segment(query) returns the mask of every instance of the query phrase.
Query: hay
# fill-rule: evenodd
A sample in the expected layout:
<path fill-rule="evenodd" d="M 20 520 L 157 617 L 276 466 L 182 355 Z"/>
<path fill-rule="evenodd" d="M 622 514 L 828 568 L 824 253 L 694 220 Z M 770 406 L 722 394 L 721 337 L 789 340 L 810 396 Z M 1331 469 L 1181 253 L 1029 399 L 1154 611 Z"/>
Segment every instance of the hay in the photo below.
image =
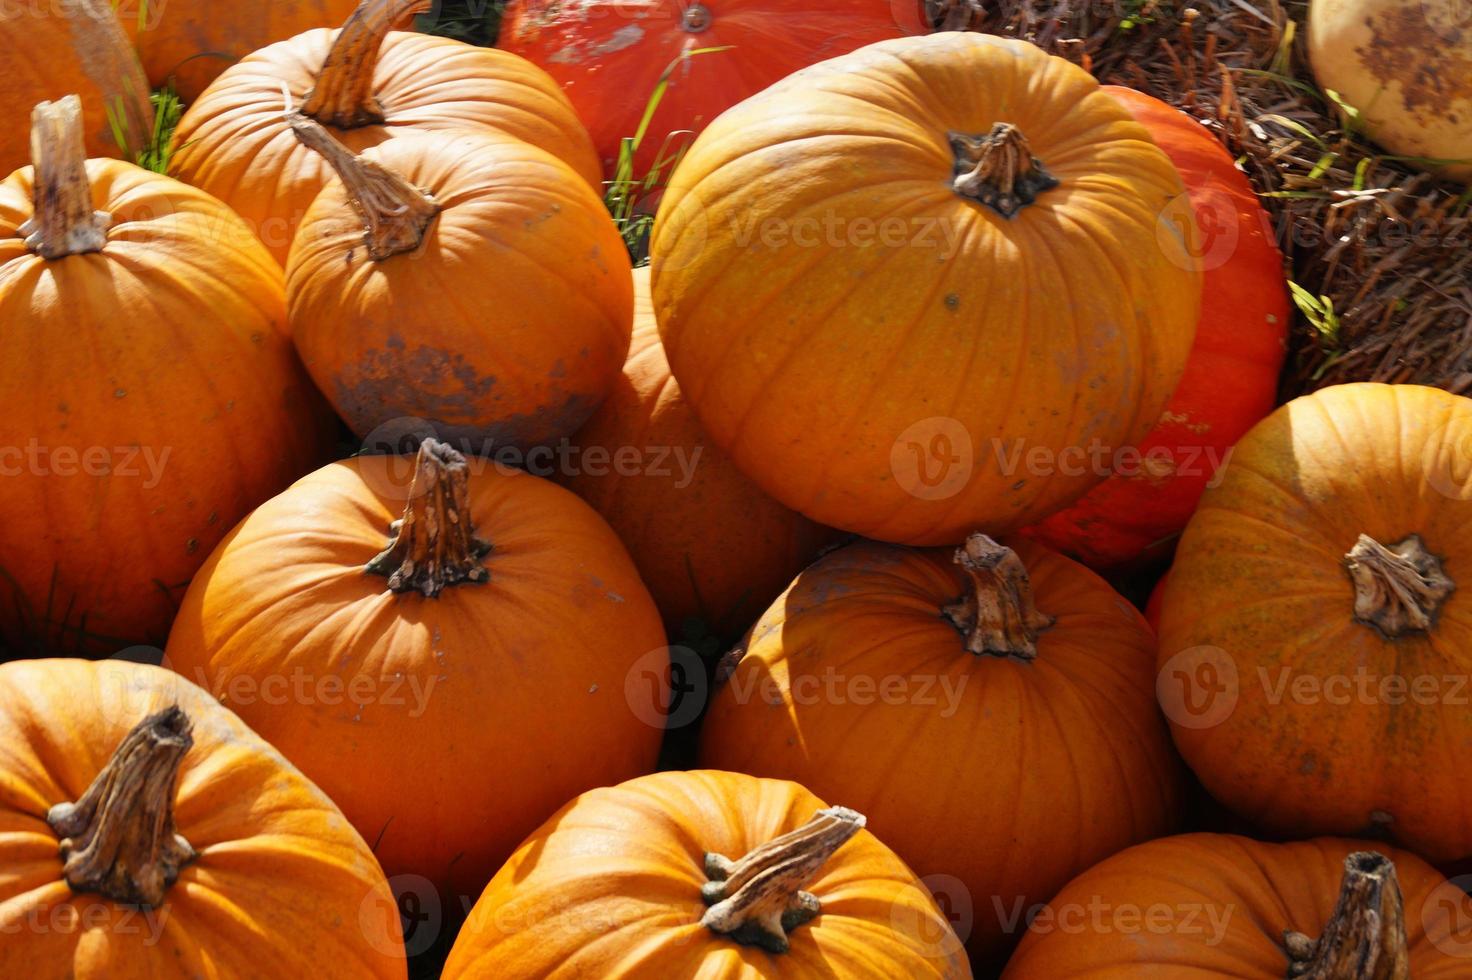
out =
<path fill-rule="evenodd" d="M 1428 176 L 1384 156 L 1373 144 L 1344 128 L 1339 108 L 1314 85 L 1300 29 L 1307 19 L 1307 2 L 1200 0 L 1188 5 L 1149 0 L 930 0 L 934 23 L 1026 39 L 1088 68 L 1103 82 L 1137 87 L 1194 115 L 1238 157 L 1274 220 L 1280 246 L 1288 260 L 1300 312 L 1294 322 L 1283 392 L 1286 398 L 1334 383 L 1367 380 L 1435 385 L 1458 393 L 1472 392 L 1472 221 L 1466 189 Z"/>

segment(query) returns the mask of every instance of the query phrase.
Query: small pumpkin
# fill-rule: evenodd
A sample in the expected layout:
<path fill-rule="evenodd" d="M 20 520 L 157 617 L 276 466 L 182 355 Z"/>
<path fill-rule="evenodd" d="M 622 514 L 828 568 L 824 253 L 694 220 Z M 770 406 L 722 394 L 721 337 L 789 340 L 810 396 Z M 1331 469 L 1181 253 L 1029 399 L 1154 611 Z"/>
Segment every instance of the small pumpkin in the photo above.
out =
<path fill-rule="evenodd" d="M 360 437 L 407 417 L 432 423 L 441 438 L 483 453 L 544 445 L 573 434 L 614 386 L 629 346 L 633 299 L 628 255 L 601 202 L 562 162 L 531 145 L 502 136 L 432 133 L 401 137 L 354 157 L 328 130 L 301 114 L 291 121 L 301 139 L 326 157 L 341 179 L 328 185 L 305 215 L 287 269 L 287 302 L 293 339 L 309 372 L 341 416 Z"/>
<path fill-rule="evenodd" d="M 6 352 L 0 367 L 0 507 L 29 527 L 0 541 L 0 633 L 20 651 L 107 653 L 130 643 L 162 643 L 182 588 L 234 521 L 317 463 L 330 443 L 330 421 L 286 338 L 282 273 L 239 219 L 212 197 L 178 182 L 115 160 L 84 160 L 80 100 L 71 96 L 35 109 L 36 167 L 19 170 L 0 184 L 0 322 L 6 325 Z"/>
<path fill-rule="evenodd" d="M 1472 180 L 1472 22 L 1465 4 L 1454 0 L 1311 0 L 1306 41 L 1313 71 L 1321 89 L 1330 90 L 1356 112 L 1356 125 L 1387 150 L 1463 182 Z"/>
<path fill-rule="evenodd" d="M 390 875 L 418 874 L 442 889 L 442 900 L 477 894 L 521 839 L 567 799 L 593 786 L 610 784 L 652 770 L 662 741 L 660 719 L 638 716 L 625 695 L 626 678 L 639 667 L 657 671 L 669 663 L 658 615 L 617 537 L 597 515 L 566 490 L 524 473 L 466 459 L 447 446 L 428 439 L 415 457 L 361 456 L 318 470 L 258 509 L 218 547 L 187 592 L 166 649 L 167 664 L 216 694 L 330 794 L 374 848 Z"/>
<path fill-rule="evenodd" d="M 489 884 L 461 930 L 444 972 L 445 980 L 549 980 L 553 978 L 629 976 L 755 978 L 859 977 L 970 978 L 961 945 L 925 887 L 895 854 L 865 829 L 865 817 L 844 807 L 830 807 L 797 784 L 724 772 L 664 772 L 582 794 L 536 830 Z"/>
<path fill-rule="evenodd" d="M 0 936 L 0 973 L 8 977 L 141 980 L 165 977 L 315 976 L 337 980 L 403 980 L 406 959 L 394 897 L 369 847 L 328 798 L 240 720 L 200 689 L 164 669 L 142 664 L 51 659 L 0 664 Z"/>
<path fill-rule="evenodd" d="M 1472 721 L 1464 702 L 1472 640 L 1467 573 L 1472 553 L 1472 401 L 1440 390 L 1408 385 L 1354 384 L 1325 388 L 1281 408 L 1242 439 L 1221 485 L 1208 491 L 1180 543 L 1162 599 L 1160 618 L 1160 692 L 1178 748 L 1213 797 L 1278 835 L 1370 836 L 1391 840 L 1437 862 L 1472 855 L 1472 817 L 1456 785 L 1430 777 L 1429 758 L 1453 769 L 1472 761 Z"/>
<path fill-rule="evenodd" d="M 655 0 L 632 5 L 623 0 L 586 0 L 573 4 L 552 0 L 518 0 L 511 5 L 501 27 L 498 45 L 541 66 L 562 86 L 591 133 L 606 176 L 613 178 L 623 142 L 647 126 L 634 162 L 633 176 L 641 178 L 662 160 L 664 170 L 688 140 L 724 110 L 800 69 L 871 43 L 921 31 L 920 0 L 892 4 L 853 0 Z M 652 117 L 644 124 L 646 100 L 674 63 Z"/>
<path fill-rule="evenodd" d="M 1234 835 L 1198 833 L 1152 841 L 1122 852 L 1076 878 L 1034 918 L 1003 976 L 1004 980 L 1053 980 L 1064 977 L 1128 980 L 1135 978 L 1281 980 L 1285 977 L 1370 980 L 1457 978 L 1467 976 L 1467 957 L 1472 951 L 1472 898 L 1413 853 L 1359 841 L 1327 838 L 1284 844 L 1263 843 Z"/>
<path fill-rule="evenodd" d="M 953 544 L 977 527 L 995 534 L 1027 526 L 1071 502 L 1103 477 L 1067 464 L 1068 455 L 1092 444 L 1131 445 L 1156 423 L 1184 368 L 1200 307 L 1200 274 L 1183 250 L 1179 219 L 1190 227 L 1180 176 L 1142 127 L 1081 68 L 1025 42 L 971 33 L 948 33 L 883 42 L 805 70 L 725 113 L 691 148 L 663 200 L 652 238 L 654 303 L 669 363 L 707 432 L 757 484 L 781 502 L 819 522 L 879 539 L 912 544 Z"/>
<path fill-rule="evenodd" d="M 1028 531 L 1044 543 L 1098 569 L 1143 563 L 1166 554 L 1187 523 L 1206 487 L 1221 476 L 1236 441 L 1274 408 L 1291 316 L 1282 263 L 1268 217 L 1230 153 L 1193 118 L 1156 99 L 1130 89 L 1106 85 L 1105 90 L 1122 103 L 1147 130 L 1181 173 L 1196 220 L 1191 252 L 1203 271 L 1203 299 L 1194 341 L 1184 375 L 1156 425 L 1137 446 L 1100 456 L 1113 473 L 1072 505 L 1046 518 Z"/>
<path fill-rule="evenodd" d="M 224 72 L 186 112 L 173 136 L 171 174 L 220 198 L 247 220 L 280 263 L 285 263 L 300 218 L 333 173 L 326 162 L 294 138 L 283 111 L 292 107 L 326 127 L 356 152 L 405 133 L 443 130 L 485 132 L 522 139 L 563 160 L 591 186 L 601 192 L 601 177 L 592 144 L 567 99 L 543 71 L 523 59 L 495 49 L 478 48 L 453 40 L 391 30 L 429 8 L 428 0 L 364 0 L 341 30 L 311 30 L 254 52 Z"/>
<path fill-rule="evenodd" d="M 989 895 L 1005 904 L 1044 901 L 1073 876 L 1109 854 L 1172 829 L 1180 806 L 1180 772 L 1154 700 L 1153 637 L 1138 613 L 1091 571 L 1035 543 L 1020 539 L 1009 548 L 977 533 L 958 551 L 916 551 L 866 542 L 840 548 L 804 571 L 751 630 L 730 679 L 714 695 L 699 751 L 702 766 L 795 780 L 828 798 L 846 800 L 869 818 L 872 827 L 919 875 L 950 875 L 967 889 L 977 913 L 968 945 L 978 962 L 994 962 L 1012 940 L 991 910 Z"/>

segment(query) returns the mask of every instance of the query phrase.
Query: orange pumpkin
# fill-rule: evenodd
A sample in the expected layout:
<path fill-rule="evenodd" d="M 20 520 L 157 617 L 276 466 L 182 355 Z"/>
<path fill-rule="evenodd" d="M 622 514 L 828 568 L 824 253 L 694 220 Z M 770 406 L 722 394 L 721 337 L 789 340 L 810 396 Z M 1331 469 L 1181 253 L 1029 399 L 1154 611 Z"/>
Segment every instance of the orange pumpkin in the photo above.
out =
<path fill-rule="evenodd" d="M 127 643 L 162 643 L 181 590 L 215 544 L 239 517 L 317 463 L 328 444 L 328 418 L 286 339 L 282 273 L 238 218 L 211 197 L 171 179 L 111 159 L 84 161 L 78 100 L 71 98 L 37 107 L 35 125 L 41 151 L 36 168 L 21 169 L 0 185 L 0 323 L 7 324 L 7 349 L 0 366 L 0 506 L 28 528 L 0 541 L 0 632 L 18 647 L 58 652 L 110 652 Z"/>
<path fill-rule="evenodd" d="M 22 122 L 37 103 L 77 93 L 82 101 L 84 142 L 89 155 L 131 157 L 154 128 L 147 81 L 106 0 L 69 0 L 63 3 L 17 3 L 0 10 L 0 46 L 7 54 L 4 72 L 0 72 L 0 117 L 6 124 L 0 131 L 0 177 L 26 165 L 30 158 L 29 132 Z M 118 146 L 113 123 L 124 135 L 124 146 Z"/>
<path fill-rule="evenodd" d="M 365 0 L 341 31 L 312 30 L 259 50 L 226 71 L 186 112 L 173 138 L 172 174 L 219 197 L 247 220 L 280 263 L 285 263 L 298 222 L 332 173 L 326 162 L 294 138 L 283 112 L 291 106 L 324 125 L 356 152 L 405 133 L 442 130 L 487 132 L 527 141 L 564 161 L 593 187 L 601 190 L 601 177 L 591 142 L 565 97 L 546 74 L 525 60 L 498 50 L 473 47 L 451 39 L 390 31 L 430 5 L 424 0 Z"/>
<path fill-rule="evenodd" d="M 395 899 L 371 850 L 328 798 L 234 715 L 192 684 L 161 668 L 118 661 L 98 663 L 55 659 L 0 665 L 0 936 L 0 975 L 17 978 L 96 980 L 152 980 L 163 977 L 321 977 L 333 980 L 403 980 L 406 961 Z"/>
<path fill-rule="evenodd" d="M 1454 767 L 1472 760 L 1472 716 L 1466 709 L 1465 679 L 1472 668 L 1472 598 L 1467 575 L 1472 558 L 1472 400 L 1429 387 L 1352 384 L 1324 389 L 1286 404 L 1242 439 L 1221 485 L 1208 491 L 1181 541 L 1162 599 L 1160 618 L 1160 693 L 1180 751 L 1214 797 L 1276 834 L 1368 836 L 1392 840 L 1436 862 L 1472 855 L 1472 816 L 1456 783 L 1432 777 L 1431 757 Z"/>
<path fill-rule="evenodd" d="M 843 807 L 830 807 L 797 784 L 722 772 L 666 772 L 587 792 L 564 807 L 526 840 L 488 886 L 460 933 L 445 970 L 445 980 L 559 980 L 574 977 L 719 977 L 735 980 L 823 977 L 970 978 L 962 947 L 927 890 L 898 857 L 864 828 L 865 817 Z"/>
<path fill-rule="evenodd" d="M 625 543 L 672 632 L 694 618 L 718 632 L 743 629 L 835 535 L 765 496 L 706 438 L 670 372 L 661 347 L 649 295 L 649 269 L 634 270 L 634 336 L 622 379 L 572 441 L 579 454 L 561 482 L 603 515 Z"/>
<path fill-rule="evenodd" d="M 1173 980 L 1324 978 L 1447 980 L 1468 976 L 1467 956 L 1472 955 L 1472 898 L 1413 853 L 1359 841 L 1323 838 L 1299 843 L 1269 844 L 1225 834 L 1192 834 L 1148 842 L 1116 855 L 1078 877 L 1035 916 L 1003 976 L 1004 980 L 1054 980 L 1065 977 L 1119 980 L 1158 978 Z"/>
<path fill-rule="evenodd" d="M 455 895 L 475 896 L 523 837 L 572 795 L 652 770 L 661 742 L 660 719 L 638 716 L 625 695 L 626 676 L 642 665 L 654 671 L 668 662 L 658 615 L 622 546 L 603 521 L 569 492 L 519 471 L 500 471 L 490 464 L 473 476 L 465 457 L 430 439 L 416 459 L 364 455 L 320 469 L 256 510 L 212 555 L 185 597 L 167 648 L 167 663 L 214 692 L 331 794 L 392 874 L 418 874 Z"/>
<path fill-rule="evenodd" d="M 803 572 L 752 629 L 735 670 L 713 699 L 700 748 L 701 765 L 799 781 L 827 798 L 844 800 L 867 815 L 875 832 L 921 875 L 943 875 L 965 887 L 975 911 L 968 945 L 981 963 L 992 962 L 1011 940 L 996 909 L 1045 900 L 1074 875 L 1111 853 L 1171 830 L 1180 805 L 1180 774 L 1154 700 L 1153 637 L 1138 613 L 1091 571 L 1036 544 L 1020 540 L 1009 549 L 978 533 L 955 555 L 860 542 L 831 553 Z"/>
<path fill-rule="evenodd" d="M 1082 69 L 1024 42 L 968 32 L 885 41 L 810 68 L 730 110 L 708 128 L 679 167 L 661 205 L 652 239 L 654 303 L 671 368 L 708 434 L 759 486 L 788 506 L 824 524 L 901 543 L 953 544 L 971 530 L 1008 531 L 1031 524 L 1077 498 L 1102 478 L 1074 460 L 1092 444 L 1132 445 L 1156 423 L 1184 368 L 1199 313 L 1200 275 L 1181 243 L 1191 220 L 1179 174 L 1142 127 Z"/>

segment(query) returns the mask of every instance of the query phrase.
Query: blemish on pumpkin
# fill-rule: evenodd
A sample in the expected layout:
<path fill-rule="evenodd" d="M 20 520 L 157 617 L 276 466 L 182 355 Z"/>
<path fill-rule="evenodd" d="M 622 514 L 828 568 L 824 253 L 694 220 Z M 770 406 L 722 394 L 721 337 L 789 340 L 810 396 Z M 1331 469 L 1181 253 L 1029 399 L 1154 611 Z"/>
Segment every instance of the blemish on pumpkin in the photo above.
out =
<path fill-rule="evenodd" d="M 1404 106 L 1424 125 L 1446 117 L 1457 101 L 1472 102 L 1472 60 L 1454 48 L 1461 36 L 1452 23 L 1432 23 L 1441 16 L 1433 5 L 1409 4 L 1385 10 L 1377 19 L 1366 18 L 1372 40 L 1355 51 L 1366 69 L 1384 83 L 1398 82 Z M 1423 51 L 1433 43 L 1439 49 L 1437 63 L 1428 62 Z"/>
<path fill-rule="evenodd" d="M 637 25 L 629 25 L 616 31 L 606 39 L 595 44 L 584 46 L 577 43 L 571 44 L 556 51 L 549 57 L 549 61 L 560 64 L 575 64 L 626 49 L 639 43 L 643 39 L 645 31 Z"/>
<path fill-rule="evenodd" d="M 595 683 L 591 685 L 588 693 L 592 694 L 597 693 L 598 689 L 598 684 Z"/>
<path fill-rule="evenodd" d="M 199 544 L 198 539 L 190 537 L 186 543 L 186 551 L 188 554 L 192 554 L 196 552 Z"/>
<path fill-rule="evenodd" d="M 953 311 L 959 309 L 960 303 L 960 296 L 954 292 L 946 295 L 944 302 L 947 308 Z"/>
<path fill-rule="evenodd" d="M 114 396 L 117 398 L 122 398 L 126 397 L 127 393 L 125 389 L 119 388 L 114 390 Z"/>

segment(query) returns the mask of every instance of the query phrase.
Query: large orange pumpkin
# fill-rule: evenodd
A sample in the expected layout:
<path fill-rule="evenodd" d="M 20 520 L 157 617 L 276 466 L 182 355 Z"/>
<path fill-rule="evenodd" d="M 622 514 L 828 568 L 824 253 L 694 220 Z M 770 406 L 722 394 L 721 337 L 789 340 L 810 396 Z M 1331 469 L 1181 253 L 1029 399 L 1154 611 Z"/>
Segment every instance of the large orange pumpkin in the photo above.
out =
<path fill-rule="evenodd" d="M 822 523 L 902 543 L 953 544 L 971 530 L 1008 531 L 1034 522 L 1075 499 L 1102 478 L 1076 462 L 1091 444 L 1131 445 L 1155 425 L 1185 366 L 1200 303 L 1200 274 L 1181 246 L 1190 218 L 1178 172 L 1138 123 L 1082 69 L 1026 43 L 969 32 L 882 42 L 802 71 L 724 114 L 692 147 L 662 202 L 652 241 L 654 302 L 670 364 L 707 432 L 759 486 L 789 506 Z"/>
<path fill-rule="evenodd" d="M 1386 837 L 1437 862 L 1472 855 L 1472 816 L 1457 782 L 1437 775 L 1472 764 L 1472 723 L 1466 682 L 1472 655 L 1472 401 L 1437 389 L 1355 383 L 1324 389 L 1280 408 L 1241 440 L 1221 486 L 1208 491 L 1181 541 L 1164 591 L 1160 619 L 1160 692 L 1178 747 L 1207 789 L 1229 807 L 1277 833 Z"/>
<path fill-rule="evenodd" d="M 29 133 L 23 122 L 37 102 L 58 100 L 71 92 L 80 95 L 83 111 L 83 137 L 89 156 L 132 156 L 152 131 L 153 118 L 147 81 L 106 0 L 71 0 L 53 3 L 14 3 L 0 9 L 0 47 L 7 55 L 0 82 L 0 177 L 29 162 Z M 115 136 L 120 130 L 125 144 L 120 147 Z"/>
<path fill-rule="evenodd" d="M 372 851 L 330 800 L 268 744 L 204 691 L 161 668 L 118 661 L 98 663 L 55 659 L 12 662 L 0 668 L 0 976 L 41 980 L 153 980 L 166 977 L 321 977 L 336 980 L 403 980 L 406 960 L 394 898 Z"/>
<path fill-rule="evenodd" d="M 0 542 L 0 634 L 50 652 L 111 651 L 126 643 L 163 642 L 179 595 L 208 553 L 239 517 L 317 463 L 327 442 L 326 414 L 286 339 L 282 273 L 243 224 L 216 200 L 182 183 L 117 161 L 83 159 L 78 101 L 73 97 L 35 110 L 40 159 L 0 184 L 0 316 L 7 342 L 0 372 L 0 506 L 18 526 Z"/>
<path fill-rule="evenodd" d="M 592 135 L 606 175 L 613 176 L 623 139 L 635 136 L 664 71 L 678 59 L 635 157 L 634 176 L 643 177 L 662 156 L 668 161 L 722 111 L 802 68 L 871 43 L 922 31 L 920 0 L 702 0 L 642 0 L 636 4 L 623 0 L 515 0 L 502 23 L 498 45 L 540 65 L 562 86 Z M 703 49 L 719 49 L 693 56 L 686 54 Z"/>
<path fill-rule="evenodd" d="M 1288 844 L 1270 844 L 1225 834 L 1191 834 L 1144 843 L 1115 856 L 1079 876 L 1031 920 L 1022 943 L 1003 974 L 1004 980 L 1055 980 L 1074 976 L 1099 980 L 1183 980 L 1312 978 L 1320 980 L 1451 980 L 1468 976 L 1472 943 L 1472 898 L 1413 853 L 1361 841 L 1324 838 Z"/>
<path fill-rule="evenodd" d="M 863 816 L 840 806 L 831 808 L 796 783 L 722 772 L 666 772 L 587 792 L 564 807 L 526 840 L 488 886 L 461 931 L 444 973 L 445 980 L 559 980 L 576 977 L 720 977 L 730 979 L 837 977 L 970 978 L 961 944 L 924 886 L 894 853 L 865 829 Z"/>
<path fill-rule="evenodd" d="M 1154 699 L 1153 636 L 1138 613 L 1091 571 L 1034 543 L 1020 540 L 1012 549 L 976 534 L 955 554 L 862 543 L 835 550 L 802 573 L 751 630 L 739 663 L 711 703 L 700 752 L 701 765 L 795 780 L 830 799 L 841 799 L 867 815 L 874 831 L 919 873 L 961 883 L 974 911 L 968 944 L 982 963 L 995 958 L 1010 942 L 1002 909 L 1046 899 L 1074 875 L 1111 853 L 1171 830 L 1180 804 L 1180 773 Z"/>
<path fill-rule="evenodd" d="M 394 139 L 357 158 L 310 118 L 298 115 L 292 122 L 303 139 L 327 156 L 342 178 L 325 189 L 305 215 L 288 265 L 287 300 L 293 340 L 313 378 L 355 432 L 365 437 L 384 424 L 412 417 L 432 424 L 442 437 L 482 454 L 542 445 L 573 434 L 614 386 L 629 346 L 633 299 L 628 255 L 600 200 L 560 161 L 534 146 L 502 136 L 429 133 Z"/>
<path fill-rule="evenodd" d="M 1191 252 L 1203 271 L 1203 299 L 1195 339 L 1184 375 L 1155 427 L 1137 446 L 1100 456 L 1101 465 L 1112 474 L 1073 505 L 1049 517 L 1028 532 L 1046 543 L 1098 569 L 1145 561 L 1166 553 L 1185 526 L 1206 487 L 1221 477 L 1236 441 L 1274 408 L 1290 313 L 1281 254 L 1275 244 L 1269 218 L 1230 153 L 1193 118 L 1158 100 L 1130 89 L 1111 86 L 1104 89 L 1125 105 L 1173 161 L 1184 180 L 1196 220 Z"/>
<path fill-rule="evenodd" d="M 187 110 L 173 138 L 172 174 L 219 197 L 246 219 L 280 262 L 285 263 L 297 223 L 332 174 L 326 162 L 294 138 L 284 115 L 283 92 L 292 106 L 325 126 L 356 152 L 407 132 L 442 130 L 489 132 L 524 140 L 563 160 L 593 187 L 601 189 L 601 177 L 591 142 L 564 95 L 543 71 L 523 59 L 498 50 L 475 47 L 450 39 L 390 30 L 429 6 L 425 0 L 365 0 L 341 31 L 311 30 L 253 53 L 228 70 Z"/>
<path fill-rule="evenodd" d="M 213 691 L 329 793 L 374 847 L 389 874 L 418 874 L 456 895 L 474 896 L 525 835 L 572 795 L 652 770 L 661 742 L 660 720 L 627 701 L 626 680 L 637 666 L 655 670 L 668 661 L 658 615 L 621 544 L 600 518 L 566 490 L 525 473 L 486 467 L 473 475 L 464 457 L 431 439 L 416 458 L 362 456 L 321 469 L 256 510 L 212 555 L 186 596 L 167 647 L 167 663 Z"/>
<path fill-rule="evenodd" d="M 646 266 L 634 272 L 634 324 L 632 346 L 621 380 L 572 442 L 579 453 L 561 481 L 601 513 L 627 546 L 671 630 L 696 618 L 717 632 L 744 629 L 834 535 L 771 499 L 747 479 L 705 436 L 669 371 L 659 339 L 649 295 L 649 272 Z"/>

